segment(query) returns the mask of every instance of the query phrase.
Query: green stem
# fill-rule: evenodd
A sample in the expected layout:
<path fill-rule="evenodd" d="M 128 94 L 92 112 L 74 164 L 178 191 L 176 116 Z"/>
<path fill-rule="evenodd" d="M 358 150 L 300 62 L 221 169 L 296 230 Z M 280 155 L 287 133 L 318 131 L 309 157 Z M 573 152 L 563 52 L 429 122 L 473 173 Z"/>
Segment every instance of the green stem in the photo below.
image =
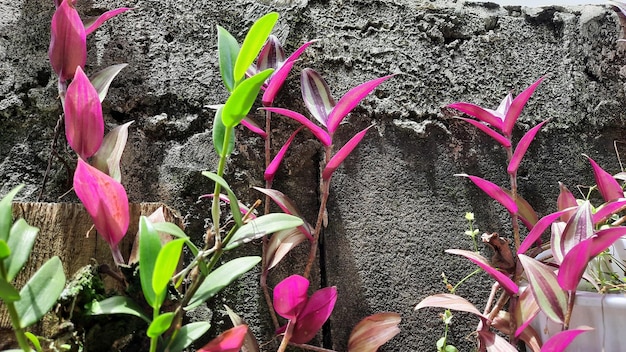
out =
<path fill-rule="evenodd" d="M 20 322 L 19 317 L 17 311 L 13 302 L 5 302 L 6 304 L 7 310 L 10 316 L 12 325 L 13 325 L 14 331 L 18 344 L 23 351 L 28 352 L 32 351 L 28 343 L 28 339 L 24 333 L 24 329 L 20 327 Z"/>
<path fill-rule="evenodd" d="M 221 241 L 220 220 L 221 211 L 220 210 L 219 196 L 221 191 L 221 185 L 217 182 L 215 183 L 214 196 L 212 202 L 212 207 L 213 235 L 215 239 L 214 247 L 218 250 L 222 245 Z M 226 127 L 224 135 L 224 141 L 222 149 L 222 153 L 218 162 L 217 175 L 223 177 L 224 172 L 228 156 L 226 152 L 228 149 L 229 142 L 232 137 L 233 129 Z M 206 238 L 205 251 L 209 246 L 209 238 Z"/>
<path fill-rule="evenodd" d="M 478 273 L 482 271 L 482 270 L 483 269 L 479 268 L 467 275 L 456 284 L 453 288 L 451 292 L 451 293 L 455 294 L 456 289 L 463 283 L 470 278 Z"/>

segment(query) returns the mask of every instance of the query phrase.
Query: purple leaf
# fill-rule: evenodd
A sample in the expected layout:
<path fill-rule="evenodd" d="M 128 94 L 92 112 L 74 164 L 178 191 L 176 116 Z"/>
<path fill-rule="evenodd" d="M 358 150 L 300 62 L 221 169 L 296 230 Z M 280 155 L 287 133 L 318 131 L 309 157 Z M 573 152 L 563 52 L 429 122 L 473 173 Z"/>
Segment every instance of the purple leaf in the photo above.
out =
<path fill-rule="evenodd" d="M 518 209 L 517 205 L 510 195 L 498 186 L 491 182 L 476 176 L 472 176 L 465 174 L 456 174 L 455 176 L 467 177 L 477 186 L 493 199 L 497 201 L 501 204 L 511 213 L 517 213 Z"/>
<path fill-rule="evenodd" d="M 516 204 L 518 207 L 518 216 L 519 218 L 529 230 L 533 230 L 532 229 L 538 221 L 538 217 L 536 213 L 530 204 L 523 198 L 518 194 L 516 198 Z M 511 196 L 511 192 L 506 189 L 502 189 L 510 196 Z"/>
<path fill-rule="evenodd" d="M 330 90 L 327 84 L 321 76 L 315 71 L 309 68 L 305 68 L 301 74 L 301 89 L 304 102 L 310 112 L 320 124 L 326 127 L 328 118 L 336 103 L 330 92 Z"/>
<path fill-rule="evenodd" d="M 543 217 L 539 220 L 528 234 L 524 240 L 521 244 L 518 250 L 518 254 L 524 254 L 540 237 L 547 228 L 559 217 L 567 211 L 562 210 L 550 214 Z"/>
<path fill-rule="evenodd" d="M 492 266 L 489 261 L 479 254 L 475 252 L 464 250 L 453 249 L 449 249 L 445 252 L 452 254 L 460 255 L 463 256 L 471 261 L 476 264 L 484 270 L 502 286 L 508 293 L 512 294 L 516 294 L 519 289 L 518 287 L 508 276 Z"/>
<path fill-rule="evenodd" d="M 332 142 L 330 135 L 320 127 L 316 125 L 304 116 L 294 111 L 282 108 L 266 107 L 261 110 L 266 110 L 291 118 L 299 122 L 309 129 L 324 146 L 331 146 Z"/>
<path fill-rule="evenodd" d="M 512 345 L 506 340 L 500 336 L 491 331 L 487 330 L 478 331 L 479 338 L 484 345 L 487 352 L 518 352 L 517 348 Z"/>
<path fill-rule="evenodd" d="M 594 329 L 587 326 L 580 326 L 575 329 L 572 329 L 559 332 L 551 337 L 541 348 L 541 352 L 563 352 L 576 337 L 582 333 L 592 330 Z"/>
<path fill-rule="evenodd" d="M 132 9 L 130 8 L 120 8 L 112 10 L 111 10 L 104 13 L 97 18 L 93 23 L 89 23 L 85 28 L 85 31 L 87 35 L 91 34 L 94 31 L 106 21 L 111 18 L 121 13 L 122 13 Z"/>
<path fill-rule="evenodd" d="M 476 315 L 482 319 L 487 320 L 487 317 L 480 313 L 476 307 L 471 303 L 464 298 L 460 296 L 452 294 L 435 294 L 437 295 L 432 295 L 425 298 L 416 306 L 414 310 L 416 311 L 422 308 L 429 307 L 434 307 L 466 312 L 471 313 Z"/>
<path fill-rule="evenodd" d="M 528 279 L 530 289 L 536 302 L 540 308 L 546 315 L 550 319 L 558 323 L 563 323 L 567 309 L 567 294 L 559 285 L 554 269 L 536 260 L 525 255 L 521 254 L 518 257 Z"/>
<path fill-rule="evenodd" d="M 561 210 L 572 207 L 577 207 L 578 205 L 577 201 L 573 194 L 567 188 L 563 183 L 559 182 L 560 193 L 557 199 L 557 209 Z M 575 209 L 567 212 L 562 215 L 560 221 L 567 222 L 575 213 Z"/>
<path fill-rule="evenodd" d="M 366 128 L 351 138 L 330 160 L 325 167 L 322 173 L 322 179 L 328 181 L 331 177 L 334 172 L 347 157 L 356 147 L 358 144 L 364 137 L 367 132 L 373 125 Z"/>
<path fill-rule="evenodd" d="M 288 139 L 268 166 L 264 174 L 264 179 L 269 182 L 272 182 L 274 178 L 278 168 L 282 161 L 290 145 L 294 139 L 297 134 L 305 127 L 302 126 L 296 130 Z"/>
<path fill-rule="evenodd" d="M 462 102 L 458 102 L 446 106 L 460 111 L 481 121 L 490 125 L 499 130 L 502 130 L 502 120 L 500 119 L 491 112 L 481 107 L 474 104 Z M 509 145 L 510 147 L 510 140 Z"/>
<path fill-rule="evenodd" d="M 221 333 L 220 335 L 198 350 L 198 352 L 238 352 L 240 351 L 248 332 L 248 325 L 239 325 L 232 328 Z"/>
<path fill-rule="evenodd" d="M 529 147 L 531 143 L 540 129 L 549 120 L 545 120 L 534 127 L 527 132 L 520 140 L 517 146 L 506 171 L 510 174 L 516 173 L 524 155 Z"/>
<path fill-rule="evenodd" d="M 347 92 L 337 103 L 330 113 L 327 120 L 327 127 L 329 134 L 333 135 L 342 120 L 373 90 L 384 81 L 394 76 L 393 75 L 389 75 L 363 83 Z"/>
<path fill-rule="evenodd" d="M 277 38 L 273 35 L 269 35 L 268 39 L 263 47 L 260 52 L 257 61 L 256 68 L 259 72 L 269 68 L 278 69 L 281 64 L 285 61 L 285 55 L 284 50 L 281 44 Z"/>
<path fill-rule="evenodd" d="M 240 123 L 251 131 L 259 135 L 264 139 L 266 139 L 267 135 L 265 131 L 261 128 L 260 128 L 258 124 L 246 116 Z"/>
<path fill-rule="evenodd" d="M 543 80 L 546 77 L 542 77 L 539 79 L 517 96 L 516 96 L 508 110 L 506 114 L 502 128 L 502 130 L 505 136 L 510 136 L 512 132 L 513 128 L 523 109 L 525 105 L 537 87 Z"/>
<path fill-rule="evenodd" d="M 607 172 L 600 167 L 594 160 L 589 157 L 587 157 L 590 162 L 592 166 L 596 183 L 599 191 L 606 202 L 610 202 L 624 197 L 624 193 L 622 188 L 612 175 Z"/>
<path fill-rule="evenodd" d="M 621 200 L 619 201 L 611 202 L 603 205 L 601 208 L 597 209 L 596 213 L 592 215 L 594 226 L 602 223 L 608 219 L 614 214 L 618 213 L 622 211 L 626 208 L 626 200 Z"/>
<path fill-rule="evenodd" d="M 559 270 L 558 279 L 560 286 L 567 290 L 575 290 L 590 260 L 608 248 L 621 237 L 626 235 L 626 227 L 615 227 L 598 231 L 595 236 L 583 241 L 572 248 L 565 256 Z"/>
<path fill-rule="evenodd" d="M 515 307 L 516 314 L 515 315 L 517 328 L 515 332 L 515 337 L 519 337 L 522 335 L 526 334 L 528 340 L 534 340 L 536 333 L 533 328 L 527 329 L 531 322 L 538 313 L 540 309 L 530 289 L 527 288 L 520 291 L 519 299 Z M 527 332 L 531 329 L 533 333 Z M 535 340 L 540 341 L 540 337 Z"/>
<path fill-rule="evenodd" d="M 506 148 L 511 147 L 511 141 L 486 125 L 485 124 L 475 120 L 459 117 L 456 118 L 467 122 L 473 125 L 490 136 L 494 140 L 502 145 Z"/>

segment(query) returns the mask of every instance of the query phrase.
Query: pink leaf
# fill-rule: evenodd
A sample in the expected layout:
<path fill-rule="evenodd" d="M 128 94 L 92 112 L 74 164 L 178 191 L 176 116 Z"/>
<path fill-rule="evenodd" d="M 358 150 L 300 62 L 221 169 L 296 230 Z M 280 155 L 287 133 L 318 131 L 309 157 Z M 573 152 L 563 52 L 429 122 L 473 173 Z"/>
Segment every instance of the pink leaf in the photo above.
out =
<path fill-rule="evenodd" d="M 248 325 L 239 325 L 224 332 L 204 346 L 197 351 L 200 352 L 239 352 L 244 342 L 244 340 L 248 331 Z"/>
<path fill-rule="evenodd" d="M 567 294 L 559 285 L 554 269 L 534 259 L 522 254 L 518 256 L 520 262 L 523 267 L 529 282 L 530 288 L 537 304 L 547 317 L 558 323 L 563 323 L 567 309 Z"/>
<path fill-rule="evenodd" d="M 478 331 L 479 338 L 484 345 L 487 352 L 516 352 L 519 351 L 506 340 L 500 336 L 491 331 L 487 330 Z"/>
<path fill-rule="evenodd" d="M 325 80 L 315 71 L 309 68 L 305 68 L 301 74 L 301 89 L 304 102 L 310 112 L 320 124 L 326 127 L 328 118 L 336 103 Z"/>
<path fill-rule="evenodd" d="M 502 128 L 502 130 L 505 136 L 510 136 L 512 132 L 513 128 L 523 109 L 529 99 L 537 87 L 543 80 L 546 77 L 542 77 L 539 79 L 517 96 L 516 96 L 508 110 L 506 114 Z"/>
<path fill-rule="evenodd" d="M 528 234 L 524 240 L 521 244 L 518 250 L 518 254 L 524 254 L 540 237 L 547 228 L 555 221 L 567 211 L 561 210 L 543 217 L 539 220 Z"/>
<path fill-rule="evenodd" d="M 458 174 L 454 176 L 467 177 L 477 186 L 493 199 L 497 201 L 501 204 L 511 213 L 517 213 L 518 209 L 517 205 L 509 194 L 496 185 L 491 182 L 476 176 L 472 176 L 465 174 Z"/>
<path fill-rule="evenodd" d="M 452 294 L 435 294 L 437 295 L 432 295 L 425 298 L 416 306 L 414 310 L 418 310 L 427 307 L 434 307 L 466 312 L 474 314 L 482 319 L 487 320 L 487 317 L 480 313 L 476 307 L 471 303 L 464 298 L 460 296 Z"/>
<path fill-rule="evenodd" d="M 102 109 L 98 94 L 79 65 L 74 78 L 67 89 L 64 106 L 65 118 L 65 131 L 67 140 L 73 150 L 79 154 L 81 158 L 86 159 L 95 154 L 100 147 L 102 143 L 104 135 L 104 122 L 102 114 Z"/>
<path fill-rule="evenodd" d="M 572 329 L 559 332 L 551 337 L 541 348 L 541 352 L 561 352 L 565 351 L 567 347 L 576 337 L 582 333 L 592 330 L 593 328 L 586 326 L 580 326 L 575 329 Z"/>
<path fill-rule="evenodd" d="M 611 202 L 603 205 L 601 208 L 597 209 L 596 213 L 592 215 L 594 226 L 602 223 L 609 219 L 613 215 L 618 213 L 622 211 L 626 208 L 626 200 L 621 200 L 619 201 Z"/>
<path fill-rule="evenodd" d="M 394 76 L 393 75 L 389 75 L 366 82 L 348 91 L 337 103 L 328 116 L 327 124 L 327 128 L 330 135 L 333 135 L 342 120 L 373 90 L 384 81 Z"/>
<path fill-rule="evenodd" d="M 111 18 L 121 13 L 122 13 L 132 9 L 129 8 L 120 8 L 112 10 L 111 10 L 104 13 L 97 18 L 94 22 L 87 25 L 85 30 L 87 35 L 91 34 L 94 31 L 106 21 Z"/>
<path fill-rule="evenodd" d="M 269 182 L 273 181 L 276 173 L 290 145 L 297 134 L 301 131 L 304 126 L 302 126 L 295 131 L 288 139 L 268 166 L 264 174 L 264 179 Z"/>
<path fill-rule="evenodd" d="M 309 129 L 324 146 L 331 146 L 332 142 L 330 135 L 320 127 L 316 125 L 304 116 L 296 112 L 286 109 L 282 108 L 267 107 L 261 109 L 269 111 L 294 119 L 299 122 Z"/>
<path fill-rule="evenodd" d="M 502 120 L 500 119 L 491 112 L 481 107 L 474 104 L 461 102 L 457 102 L 446 106 L 460 111 L 481 121 L 490 125 L 499 130 L 502 130 Z M 510 140 L 509 145 L 510 147 Z"/>
<path fill-rule="evenodd" d="M 511 147 L 511 141 L 486 125 L 485 124 L 475 120 L 459 117 L 456 118 L 467 122 L 473 125 L 490 136 L 494 140 L 502 145 L 506 148 Z"/>
<path fill-rule="evenodd" d="M 358 133 L 354 136 L 332 157 L 323 170 L 322 175 L 323 180 L 329 180 L 334 172 L 355 148 L 364 137 L 367 132 L 372 126 L 370 126 Z"/>
<path fill-rule="evenodd" d="M 621 237 L 626 235 L 626 227 L 615 227 L 598 231 L 595 236 L 581 242 L 572 248 L 565 256 L 559 270 L 558 279 L 560 286 L 567 290 L 575 290 L 590 260 L 608 248 Z"/>
<path fill-rule="evenodd" d="M 271 77 L 264 94 L 262 100 L 263 106 L 270 106 L 272 105 L 276 95 L 282 86 L 284 82 L 292 68 L 295 62 L 304 51 L 309 45 L 316 41 L 310 41 L 304 44 L 288 57 L 286 60 Z"/>
<path fill-rule="evenodd" d="M 276 266 L 291 250 L 307 239 L 307 236 L 298 228 L 290 229 L 277 232 L 272 235 L 269 241 L 267 249 L 267 270 L 269 270 Z"/>
<path fill-rule="evenodd" d="M 309 342 L 317 333 L 330 316 L 334 308 L 337 298 L 337 291 L 336 287 L 326 287 L 314 292 L 297 318 L 291 341 L 295 343 L 302 344 Z"/>
<path fill-rule="evenodd" d="M 267 135 L 265 131 L 261 128 L 260 128 L 258 124 L 246 116 L 241 122 L 242 125 L 247 128 L 251 131 L 259 135 L 264 139 L 266 139 Z"/>
<path fill-rule="evenodd" d="M 520 140 L 517 146 L 506 171 L 510 174 L 516 173 L 524 155 L 529 147 L 531 143 L 540 129 L 548 120 L 544 120 L 544 121 L 534 127 L 527 132 Z"/>
<path fill-rule="evenodd" d="M 353 329 L 350 336 L 348 344 L 348 352 L 377 352 L 378 348 L 391 339 L 400 332 L 399 325 L 401 318 L 398 313 L 379 313 L 367 317 L 360 321 Z"/>
<path fill-rule="evenodd" d="M 95 228 L 110 246 L 114 251 L 118 244 L 125 235 L 129 224 L 129 208 L 127 195 L 123 186 L 112 178 L 91 166 L 81 159 L 78 159 L 78 164 L 74 176 L 73 184 L 76 194 L 83 204 L 93 220 Z"/>
<path fill-rule="evenodd" d="M 527 336 L 528 340 L 534 340 L 536 333 L 533 328 L 527 329 L 531 322 L 538 313 L 540 309 L 530 289 L 527 288 L 520 291 L 519 299 L 515 308 L 516 313 L 515 315 L 517 328 L 514 335 L 517 337 L 523 336 Z M 528 330 L 531 330 L 535 333 L 525 332 Z M 535 340 L 540 341 L 540 337 Z"/>
<path fill-rule="evenodd" d="M 297 228 L 304 233 L 311 242 L 313 238 L 311 233 L 312 229 L 311 225 L 307 223 L 300 211 L 296 207 L 292 200 L 281 192 L 276 190 L 257 187 L 252 187 L 256 190 L 265 194 L 271 198 L 286 214 L 288 214 L 300 217 L 305 224 Z"/>
<path fill-rule="evenodd" d="M 305 278 L 299 275 L 292 275 L 285 279 L 275 286 L 273 293 L 273 302 L 275 311 L 281 316 L 286 319 L 295 319 L 301 312 L 308 300 L 307 292 L 309 285 L 309 281 Z"/>
<path fill-rule="evenodd" d="M 287 62 L 278 69 L 271 77 L 265 89 L 265 91 L 262 97 L 262 102 L 263 106 L 268 107 L 272 105 L 276 96 L 281 88 L 283 84 L 290 72 L 295 62 L 291 61 L 292 62 Z"/>
<path fill-rule="evenodd" d="M 596 183 L 599 191 L 606 202 L 610 202 L 624 197 L 624 193 L 620 185 L 613 176 L 601 168 L 594 160 L 589 157 L 587 157 L 590 162 L 592 166 Z"/>
<path fill-rule="evenodd" d="M 573 194 L 567 188 L 563 183 L 559 182 L 560 193 L 557 199 L 557 209 L 561 210 L 572 207 L 577 207 L 578 205 L 577 201 Z M 565 213 L 561 216 L 561 221 L 566 222 L 575 214 L 575 209 L 573 209 Z"/>
<path fill-rule="evenodd" d="M 84 26 L 76 10 L 71 4 L 71 0 L 63 0 L 56 10 L 52 18 L 51 29 L 51 39 L 48 54 L 53 69 L 59 77 L 59 80 L 64 82 L 73 78 L 77 67 L 84 67 L 86 62 L 87 53 L 86 44 L 86 34 Z"/>
<path fill-rule="evenodd" d="M 502 286 L 505 290 L 511 294 L 516 294 L 519 289 L 517 285 L 510 278 L 510 277 L 492 266 L 489 261 L 479 254 L 475 252 L 465 250 L 451 249 L 446 250 L 447 253 L 459 255 L 463 256 L 471 261 L 476 264 L 484 270 Z"/>

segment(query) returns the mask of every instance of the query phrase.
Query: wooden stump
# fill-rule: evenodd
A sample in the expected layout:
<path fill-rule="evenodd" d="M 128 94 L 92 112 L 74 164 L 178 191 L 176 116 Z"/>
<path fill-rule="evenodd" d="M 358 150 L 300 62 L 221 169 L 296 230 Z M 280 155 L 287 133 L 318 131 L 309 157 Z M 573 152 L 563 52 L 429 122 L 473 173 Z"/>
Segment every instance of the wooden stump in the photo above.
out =
<path fill-rule="evenodd" d="M 64 271 L 68 281 L 81 268 L 94 262 L 101 264 L 108 264 L 111 268 L 115 267 L 108 243 L 101 238 L 92 227 L 92 220 L 82 204 L 74 203 L 13 203 L 13 219 L 24 218 L 28 224 L 40 229 L 28 262 L 14 281 L 15 287 L 21 288 L 45 261 L 54 256 L 59 256 L 63 264 Z M 124 259 L 128 260 L 138 228 L 139 217 L 143 215 L 148 216 L 164 204 L 158 203 L 132 203 L 130 207 L 130 224 L 126 237 L 118 244 Z M 0 301 L 0 350 L 14 344 L 14 338 L 11 323 L 4 304 Z M 44 322 L 29 328 L 31 332 L 45 336 L 52 326 L 46 326 L 55 322 Z M 166 221 L 173 222 L 180 226 L 182 222 L 175 212 L 164 206 L 164 213 Z"/>

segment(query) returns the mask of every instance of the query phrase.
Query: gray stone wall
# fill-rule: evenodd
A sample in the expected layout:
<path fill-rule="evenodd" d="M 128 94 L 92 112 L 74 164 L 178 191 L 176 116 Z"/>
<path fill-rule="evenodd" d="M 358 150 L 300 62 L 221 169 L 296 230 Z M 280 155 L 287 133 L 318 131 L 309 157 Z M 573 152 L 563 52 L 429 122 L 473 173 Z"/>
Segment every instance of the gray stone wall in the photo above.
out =
<path fill-rule="evenodd" d="M 118 62 L 130 64 L 112 86 L 104 110 L 108 128 L 134 119 L 125 157 L 123 181 L 132 201 L 162 201 L 178 209 L 186 219 L 189 234 L 200 239 L 209 213 L 207 204 L 197 203 L 197 196 L 210 192 L 212 186 L 199 172 L 216 167 L 210 134 L 212 112 L 205 106 L 223 102 L 226 96 L 220 80 L 217 63 L 215 25 L 219 23 L 241 40 L 253 20 L 274 9 L 282 14 L 275 32 L 290 52 L 307 40 L 318 39 L 296 66 L 314 68 L 324 75 L 336 98 L 358 83 L 391 73 L 398 74 L 365 100 L 336 135 L 341 143 L 366 125 L 376 124 L 356 151 L 334 175 L 329 208 L 330 224 L 324 234 L 318 280 L 338 287 L 339 299 L 326 334 L 327 347 L 345 350 L 350 329 L 363 317 L 381 311 L 396 311 L 402 315 L 401 333 L 385 347 L 385 351 L 428 351 L 444 330 L 435 310 L 413 311 L 413 307 L 425 296 L 443 291 L 442 272 L 455 282 L 474 269 L 469 263 L 442 252 L 447 248 L 469 248 L 463 217 L 466 211 L 475 211 L 480 230 L 510 235 L 510 225 L 506 212 L 467 181 L 451 176 L 456 173 L 476 174 L 505 186 L 505 153 L 485 135 L 441 112 L 446 104 L 465 100 L 494 109 L 508 91 L 519 92 L 542 75 L 547 75 L 523 113 L 515 131 L 517 138 L 542 119 L 551 119 L 537 137 L 520 168 L 520 192 L 542 215 L 554 210 L 559 180 L 572 187 L 592 183 L 591 170 L 581 153 L 589 154 L 611 173 L 620 170 L 613 144 L 624 154 L 626 58 L 618 18 L 611 8 L 600 6 L 526 8 L 500 6 L 490 3 L 371 0 L 227 1 L 107 0 L 98 2 L 78 1 L 80 14 L 95 15 L 115 7 L 130 6 L 136 9 L 111 20 L 89 37 L 87 73 Z M 21 199 L 36 200 L 47 164 L 55 124 L 62 110 L 56 96 L 56 82 L 47 59 L 49 21 L 55 8 L 51 0 L 1 1 L 0 11 L 0 195 L 19 183 L 27 183 Z M 319 149 L 311 134 L 298 137 L 274 186 L 293 197 L 313 222 L 315 216 Z M 251 202 L 260 196 L 248 187 L 262 185 L 262 140 L 242 128 L 236 132 L 239 145 L 228 169 L 230 182 L 243 200 Z M 69 170 L 74 160 L 61 137 L 43 200 L 54 201 L 69 189 Z M 250 322 L 261 326 L 255 331 L 262 342 L 272 335 L 251 277 L 246 297 L 234 307 Z M 491 280 L 478 275 L 459 291 L 481 307 Z M 293 74 L 276 104 L 300 111 L 298 74 Z M 471 343 L 464 342 L 476 320 L 459 314 L 452 331 L 452 342 L 468 349 Z M 277 146 L 294 129 L 294 123 L 276 118 Z M 280 268 L 275 281 L 298 269 L 298 262 Z M 75 201 L 73 195 L 60 200 Z"/>

